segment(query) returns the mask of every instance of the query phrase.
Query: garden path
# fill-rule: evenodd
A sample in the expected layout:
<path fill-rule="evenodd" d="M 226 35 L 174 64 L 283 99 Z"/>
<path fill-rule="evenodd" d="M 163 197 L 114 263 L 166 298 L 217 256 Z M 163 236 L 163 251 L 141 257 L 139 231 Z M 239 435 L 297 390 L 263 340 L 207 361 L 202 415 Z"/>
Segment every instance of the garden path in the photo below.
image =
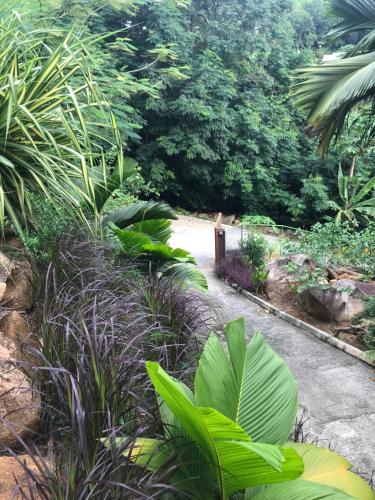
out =
<path fill-rule="evenodd" d="M 322 446 L 330 446 L 351 461 L 359 473 L 370 474 L 375 468 L 375 373 L 371 367 L 343 352 L 327 344 L 279 318 L 267 313 L 257 305 L 237 293 L 223 282 L 217 279 L 213 271 L 214 240 L 213 235 L 213 223 L 182 215 L 173 225 L 174 231 L 171 244 L 191 251 L 208 280 L 210 294 L 218 300 L 220 313 L 225 321 L 244 316 L 249 339 L 256 330 L 261 331 L 271 346 L 287 363 L 299 382 L 300 392 L 300 403 L 308 420 L 304 426 L 304 430 L 308 435 L 308 441 L 318 439 Z"/>

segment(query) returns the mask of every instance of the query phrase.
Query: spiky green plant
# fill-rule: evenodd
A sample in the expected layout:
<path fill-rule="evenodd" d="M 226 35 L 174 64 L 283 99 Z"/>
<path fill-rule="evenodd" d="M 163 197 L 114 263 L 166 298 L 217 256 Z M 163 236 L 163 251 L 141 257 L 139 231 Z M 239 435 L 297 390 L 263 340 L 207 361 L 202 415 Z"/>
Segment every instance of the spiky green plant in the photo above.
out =
<path fill-rule="evenodd" d="M 1 12 L 0 30 L 0 225 L 3 229 L 7 218 L 21 233 L 32 219 L 31 193 L 35 192 L 79 211 L 83 201 L 95 213 L 95 191 L 99 183 L 105 183 L 108 173 L 104 153 L 115 145 L 117 156 L 116 172 L 122 178 L 123 170 L 120 139 L 112 113 L 101 97 L 90 69 L 88 50 L 93 40 L 80 40 L 74 32 L 66 33 L 51 31 L 47 34 L 40 31 L 27 29 L 19 15 L 10 11 Z M 95 119 L 99 114 L 100 120 Z"/>

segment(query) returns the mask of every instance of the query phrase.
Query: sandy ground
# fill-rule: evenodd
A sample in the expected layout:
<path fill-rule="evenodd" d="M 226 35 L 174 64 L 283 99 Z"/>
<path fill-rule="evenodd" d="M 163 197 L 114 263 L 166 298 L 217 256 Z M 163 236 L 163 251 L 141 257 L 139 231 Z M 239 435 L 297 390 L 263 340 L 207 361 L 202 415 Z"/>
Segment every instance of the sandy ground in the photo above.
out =
<path fill-rule="evenodd" d="M 300 387 L 300 404 L 308 419 L 305 429 L 311 441 L 317 437 L 323 446 L 329 445 L 348 458 L 359 472 L 370 474 L 375 467 L 375 391 L 374 370 L 362 362 L 272 315 L 268 313 L 217 279 L 213 271 L 214 247 L 214 223 L 185 216 L 181 216 L 173 225 L 174 231 L 171 244 L 189 250 L 195 257 L 199 266 L 206 275 L 209 283 L 209 292 L 218 302 L 221 315 L 224 321 L 244 316 L 246 323 L 248 338 L 256 331 L 261 331 L 275 351 L 279 353 L 287 363 L 297 379 Z"/>

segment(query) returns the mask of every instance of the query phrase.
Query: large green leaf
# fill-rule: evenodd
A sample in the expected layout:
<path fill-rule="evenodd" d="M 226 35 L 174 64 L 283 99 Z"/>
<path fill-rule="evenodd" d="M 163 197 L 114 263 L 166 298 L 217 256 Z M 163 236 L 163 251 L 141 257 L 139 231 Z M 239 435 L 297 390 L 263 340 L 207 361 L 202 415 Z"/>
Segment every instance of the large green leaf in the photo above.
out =
<path fill-rule="evenodd" d="M 106 221 L 111 222 L 121 229 L 131 226 L 133 224 L 142 222 L 146 220 L 164 219 L 168 219 L 172 220 L 177 218 L 170 206 L 163 202 L 149 201 L 139 201 L 126 207 L 124 207 L 113 212 L 107 216 Z"/>
<path fill-rule="evenodd" d="M 316 483 L 322 484 L 336 488 L 355 498 L 363 500 L 375 500 L 375 492 L 370 488 L 369 484 L 360 477 L 349 470 L 353 466 L 346 459 L 335 453 L 327 449 L 321 448 L 311 444 L 297 443 L 288 443 L 288 446 L 292 447 L 300 454 L 304 461 L 305 467 L 302 479 Z"/>
<path fill-rule="evenodd" d="M 145 234 L 138 232 L 127 230 L 122 230 L 113 224 L 109 224 L 111 229 L 120 241 L 122 250 L 126 254 L 133 256 L 138 256 L 144 253 L 144 247 L 149 244 L 151 244 L 151 238 Z"/>
<path fill-rule="evenodd" d="M 159 268 L 159 273 L 160 271 L 162 277 L 167 277 L 165 278 L 171 279 L 179 283 L 184 287 L 189 288 L 195 288 L 201 291 L 207 291 L 208 287 L 207 279 L 204 275 L 198 268 L 193 265 L 189 263 L 179 262 L 175 263 L 171 262 L 165 264 Z"/>
<path fill-rule="evenodd" d="M 269 486 L 256 495 L 250 497 L 246 497 L 247 499 L 258 500 L 348 500 L 354 498 L 334 488 L 312 483 L 307 481 L 299 480 L 295 481 Z"/>
<path fill-rule="evenodd" d="M 133 224 L 131 227 L 132 230 L 142 232 L 150 237 L 153 243 L 159 243 L 166 244 L 170 238 L 172 234 L 171 225 L 171 221 L 167 219 L 155 219 L 151 220 L 145 220 L 141 222 Z"/>
<path fill-rule="evenodd" d="M 242 319 L 229 323 L 226 327 L 229 350 L 229 358 L 216 336 L 211 336 L 204 349 L 195 378 L 195 397 L 198 405 L 211 406 L 239 423 L 255 441 L 276 444 L 282 444 L 286 442 L 292 430 L 298 407 L 298 389 L 296 381 L 285 363 L 268 345 L 260 334 L 256 332 L 245 351 L 245 327 Z"/>
<path fill-rule="evenodd" d="M 177 382 L 167 375 L 157 363 L 147 362 L 147 370 L 150 378 L 159 394 L 183 427 L 185 431 L 200 448 L 208 466 L 212 469 L 217 478 L 217 484 L 221 498 L 226 498 L 230 494 L 247 487 L 261 484 L 286 481 L 300 476 L 304 466 L 294 451 L 265 444 L 252 443 L 247 433 L 233 421 L 211 408 L 196 407 L 185 394 Z"/>
<path fill-rule="evenodd" d="M 138 163 L 132 159 L 128 158 L 124 160 L 122 165 L 116 165 L 113 172 L 108 176 L 105 169 L 103 175 L 94 188 L 94 207 L 99 213 L 107 201 L 114 191 L 122 186 L 124 182 L 135 174 Z M 104 157 L 102 163 L 105 164 Z"/>
<path fill-rule="evenodd" d="M 353 198 L 352 203 L 355 204 L 361 202 L 366 195 L 371 192 L 375 189 L 375 177 L 374 177 L 368 181 L 359 191 Z M 374 200 L 369 200 L 370 202 L 375 200 L 373 199 Z"/>

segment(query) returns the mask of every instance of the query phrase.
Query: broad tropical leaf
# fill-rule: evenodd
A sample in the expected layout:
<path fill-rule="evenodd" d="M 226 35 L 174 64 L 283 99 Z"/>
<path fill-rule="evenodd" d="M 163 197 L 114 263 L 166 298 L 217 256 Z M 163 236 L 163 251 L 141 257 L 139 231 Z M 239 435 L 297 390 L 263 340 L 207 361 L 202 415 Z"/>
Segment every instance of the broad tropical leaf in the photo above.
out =
<path fill-rule="evenodd" d="M 336 488 L 355 498 L 359 498 L 362 500 L 375 500 L 375 492 L 370 488 L 369 484 L 360 477 L 349 470 L 353 466 L 346 459 L 335 453 L 327 449 L 317 447 L 311 444 L 297 443 L 287 443 L 300 454 L 304 461 L 305 467 L 302 479 Z"/>
<path fill-rule="evenodd" d="M 162 265 L 159 269 L 159 271 L 163 277 L 169 278 L 177 282 L 186 287 L 190 287 L 198 289 L 198 290 L 207 291 L 208 287 L 207 279 L 201 271 L 191 263 L 178 262 L 174 263 L 172 262 Z"/>
<path fill-rule="evenodd" d="M 359 498 L 350 496 L 339 490 L 334 488 L 301 480 L 297 480 L 291 482 L 268 486 L 255 496 L 246 497 L 246 500 L 273 500 L 347 500 L 355 498 Z"/>
<path fill-rule="evenodd" d="M 170 206 L 162 202 L 150 201 L 139 201 L 126 207 L 124 207 L 113 212 L 107 216 L 106 221 L 111 222 L 121 229 L 131 226 L 133 224 L 142 222 L 147 220 L 164 219 L 172 220 L 177 218 Z"/>
<path fill-rule="evenodd" d="M 132 225 L 132 230 L 141 232 L 147 235 L 152 239 L 152 243 L 161 243 L 166 244 L 170 238 L 172 234 L 171 225 L 171 221 L 167 219 L 157 219 L 153 220 L 145 220 L 141 222 Z"/>
<path fill-rule="evenodd" d="M 131 256 L 139 256 L 144 253 L 144 248 L 146 245 L 151 244 L 151 240 L 149 236 L 139 232 L 128 230 L 122 230 L 116 227 L 114 224 L 110 224 L 111 229 L 116 235 L 121 243 L 121 248 L 124 253 Z"/>
<path fill-rule="evenodd" d="M 296 381 L 285 363 L 268 345 L 260 334 L 256 333 L 245 350 L 245 333 L 244 320 L 240 319 L 228 324 L 226 330 L 228 340 L 229 358 L 216 336 L 211 336 L 206 345 L 199 363 L 195 379 L 195 393 L 197 404 L 204 406 L 211 406 L 239 423 L 255 441 L 276 444 L 282 444 L 286 442 L 292 430 L 298 407 L 298 389 Z"/>
<path fill-rule="evenodd" d="M 147 370 L 156 390 L 169 408 L 180 422 L 185 431 L 200 448 L 207 463 L 217 478 L 217 483 L 221 498 L 244 488 L 261 484 L 286 481 L 294 477 L 299 477 L 302 471 L 302 465 L 292 450 L 264 444 L 252 443 L 247 433 L 233 421 L 211 408 L 196 407 L 185 394 L 179 385 L 156 363 L 147 362 Z"/>

